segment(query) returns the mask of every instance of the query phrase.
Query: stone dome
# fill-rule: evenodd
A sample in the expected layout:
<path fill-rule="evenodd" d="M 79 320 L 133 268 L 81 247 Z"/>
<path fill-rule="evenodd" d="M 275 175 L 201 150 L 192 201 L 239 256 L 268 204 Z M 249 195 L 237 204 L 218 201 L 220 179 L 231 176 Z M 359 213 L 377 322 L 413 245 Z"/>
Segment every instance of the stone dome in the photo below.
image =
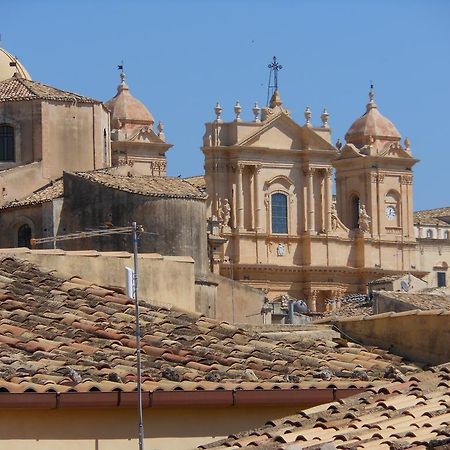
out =
<path fill-rule="evenodd" d="M 0 81 L 2 81 L 11 78 L 15 72 L 19 73 L 21 77 L 26 79 L 31 80 L 31 76 L 19 60 L 12 55 L 4 49 L 0 48 Z M 10 66 L 10 63 L 12 63 L 15 62 L 17 66 Z"/>
<path fill-rule="evenodd" d="M 144 104 L 132 96 L 126 83 L 125 82 L 125 74 L 121 72 L 121 82 L 117 89 L 117 94 L 111 99 L 104 104 L 111 112 L 111 128 L 132 128 L 141 125 L 148 125 L 152 126 L 154 123 L 154 118 Z"/>
<path fill-rule="evenodd" d="M 372 89 L 369 95 L 370 100 L 366 107 L 366 113 L 355 121 L 351 126 L 345 136 L 346 141 L 357 146 L 367 144 L 370 140 L 393 141 L 400 141 L 401 136 L 393 123 L 379 112 L 373 97 L 374 97 Z"/>

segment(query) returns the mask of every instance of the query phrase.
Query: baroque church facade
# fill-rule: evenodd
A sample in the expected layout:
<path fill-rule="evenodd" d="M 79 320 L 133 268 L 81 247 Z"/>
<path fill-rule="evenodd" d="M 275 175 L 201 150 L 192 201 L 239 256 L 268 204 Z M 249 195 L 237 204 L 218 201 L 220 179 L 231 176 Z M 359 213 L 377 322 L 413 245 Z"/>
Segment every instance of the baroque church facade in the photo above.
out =
<path fill-rule="evenodd" d="M 214 247 L 213 270 L 267 290 L 270 298 L 287 293 L 293 297 L 307 299 L 311 310 L 323 310 L 327 299 L 335 298 L 347 292 L 363 292 L 369 281 L 387 274 L 406 272 L 424 275 L 417 266 L 412 203 L 412 167 L 417 162 L 412 155 L 408 140 L 402 145 L 400 135 L 393 124 L 380 113 L 371 90 L 365 114 L 355 121 L 346 134 L 346 143 L 340 150 L 332 143 L 327 110 L 322 113 L 320 126 L 313 126 L 309 107 L 305 112 L 305 124 L 298 124 L 292 119 L 276 89 L 267 108 L 253 107 L 254 120 L 250 122 L 242 121 L 239 103 L 235 108 L 235 120 L 227 123 L 222 121 L 220 104 L 215 107 L 216 120 L 206 125 L 203 149 L 205 157 L 205 180 L 211 216 L 219 222 L 220 236 L 226 240 Z M 333 173 L 336 177 L 336 195 L 333 196 Z"/>
<path fill-rule="evenodd" d="M 450 256 L 450 212 L 431 210 L 419 217 L 413 213 L 413 167 L 416 162 L 407 139 L 403 143 L 395 126 L 379 112 L 372 89 L 365 113 L 348 128 L 345 146 L 332 143 L 327 110 L 322 112 L 320 125 L 313 125 L 310 108 L 306 108 L 304 124 L 295 123 L 276 90 L 266 108 L 253 107 L 253 120 L 243 120 L 239 102 L 234 106 L 235 118 L 229 122 L 222 121 L 222 107 L 217 103 L 215 120 L 206 124 L 202 148 L 205 158 L 205 175 L 185 179 L 207 193 L 206 214 L 190 223 L 208 223 L 209 264 L 212 272 L 264 290 L 269 300 L 284 294 L 307 300 L 310 310 L 324 310 L 326 300 L 350 292 L 364 292 L 369 281 L 385 276 L 408 272 L 426 279 L 430 285 L 445 284 Z M 114 186 L 121 186 L 123 176 L 166 177 L 166 153 L 172 146 L 166 142 L 162 123 L 157 124 L 145 105 L 131 95 L 123 73 L 115 96 L 105 103 L 35 82 L 18 60 L 4 50 L 0 50 L 0 221 L 4 230 L 0 246 L 19 246 L 31 238 L 61 234 L 70 231 L 61 225 L 62 199 L 77 196 L 61 186 L 63 173 L 108 172 Z M 89 227 L 107 223 L 112 215 L 90 214 Z M 106 179 L 103 175 L 70 177 L 64 179 Z M 173 192 L 189 191 L 174 182 L 168 181 Z M 206 230 L 203 224 L 205 246 L 200 236 L 195 237 L 206 250 Z M 202 273 L 208 261 L 197 261 Z M 83 221 L 77 217 L 78 226 L 83 226 Z M 192 250 L 195 242 L 185 244 Z"/>

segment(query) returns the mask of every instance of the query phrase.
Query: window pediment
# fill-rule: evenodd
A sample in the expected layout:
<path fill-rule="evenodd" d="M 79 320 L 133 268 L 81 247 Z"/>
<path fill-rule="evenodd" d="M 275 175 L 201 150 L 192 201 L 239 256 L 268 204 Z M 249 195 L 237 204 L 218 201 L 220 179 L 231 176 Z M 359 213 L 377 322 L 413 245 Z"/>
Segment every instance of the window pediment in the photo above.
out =
<path fill-rule="evenodd" d="M 293 182 L 288 176 L 284 175 L 278 175 L 265 182 L 264 188 L 267 190 L 270 186 L 277 184 L 282 186 L 283 187 L 288 191 L 289 191 L 293 190 L 294 184 Z"/>

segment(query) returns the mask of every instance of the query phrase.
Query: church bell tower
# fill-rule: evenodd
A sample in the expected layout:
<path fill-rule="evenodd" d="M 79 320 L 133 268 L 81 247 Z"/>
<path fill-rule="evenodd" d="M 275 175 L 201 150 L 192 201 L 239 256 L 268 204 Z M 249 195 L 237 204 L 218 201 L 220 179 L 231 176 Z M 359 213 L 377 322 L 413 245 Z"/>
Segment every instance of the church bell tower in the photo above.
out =
<path fill-rule="evenodd" d="M 372 84 L 365 114 L 356 120 L 345 135 L 346 143 L 335 162 L 336 174 L 337 207 L 340 218 L 349 229 L 360 229 L 364 226 L 364 231 L 377 240 L 395 241 L 414 240 L 412 193 L 412 167 L 417 161 L 411 154 L 409 141 L 406 137 L 403 146 L 400 141 L 401 137 L 394 124 L 380 113 L 374 99 L 374 93 Z M 361 223 L 365 218 L 365 224 Z"/>

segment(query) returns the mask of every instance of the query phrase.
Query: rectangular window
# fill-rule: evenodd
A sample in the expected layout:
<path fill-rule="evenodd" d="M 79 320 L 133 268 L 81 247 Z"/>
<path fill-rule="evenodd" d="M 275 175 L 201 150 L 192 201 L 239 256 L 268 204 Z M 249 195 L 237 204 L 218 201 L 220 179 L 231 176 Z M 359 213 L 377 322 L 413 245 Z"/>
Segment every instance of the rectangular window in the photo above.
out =
<path fill-rule="evenodd" d="M 437 286 L 440 287 L 445 287 L 446 285 L 446 273 L 444 272 L 437 272 Z"/>
<path fill-rule="evenodd" d="M 276 193 L 271 195 L 272 230 L 272 233 L 279 234 L 288 234 L 287 208 L 287 195 L 280 193 Z"/>
<path fill-rule="evenodd" d="M 0 162 L 15 162 L 14 149 L 14 128 L 10 126 L 6 125 L 0 125 Z"/>

